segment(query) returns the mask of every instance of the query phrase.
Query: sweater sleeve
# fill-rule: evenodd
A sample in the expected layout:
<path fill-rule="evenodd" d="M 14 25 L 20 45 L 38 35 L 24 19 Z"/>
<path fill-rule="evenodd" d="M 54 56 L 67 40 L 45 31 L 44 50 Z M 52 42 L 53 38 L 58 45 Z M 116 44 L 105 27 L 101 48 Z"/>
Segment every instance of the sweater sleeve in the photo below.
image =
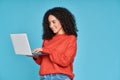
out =
<path fill-rule="evenodd" d="M 61 66 L 65 67 L 69 65 L 71 63 L 72 63 L 76 54 L 77 46 L 76 42 L 76 38 L 75 37 L 71 37 L 73 38 L 70 38 L 69 43 L 65 51 L 66 52 L 60 53 L 57 49 L 47 48 L 43 47 L 43 52 L 48 53 L 50 58 L 52 62 Z M 64 45 L 63 46 L 64 48 Z"/>
<path fill-rule="evenodd" d="M 39 65 L 40 65 L 42 60 L 42 56 L 38 56 L 38 58 L 34 58 L 33 56 L 33 60 Z M 43 41 L 42 47 L 44 47 L 45 41 Z"/>
<path fill-rule="evenodd" d="M 42 60 L 42 56 L 38 56 L 38 58 L 34 58 L 33 56 L 33 60 L 39 65 L 40 65 Z"/>

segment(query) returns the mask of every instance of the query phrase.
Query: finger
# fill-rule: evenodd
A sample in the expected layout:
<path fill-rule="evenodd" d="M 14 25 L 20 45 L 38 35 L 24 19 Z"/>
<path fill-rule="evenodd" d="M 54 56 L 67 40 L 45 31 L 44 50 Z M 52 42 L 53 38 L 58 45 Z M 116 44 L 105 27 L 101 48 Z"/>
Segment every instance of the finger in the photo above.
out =
<path fill-rule="evenodd" d="M 34 52 L 38 51 L 38 48 L 37 48 L 32 51 Z"/>

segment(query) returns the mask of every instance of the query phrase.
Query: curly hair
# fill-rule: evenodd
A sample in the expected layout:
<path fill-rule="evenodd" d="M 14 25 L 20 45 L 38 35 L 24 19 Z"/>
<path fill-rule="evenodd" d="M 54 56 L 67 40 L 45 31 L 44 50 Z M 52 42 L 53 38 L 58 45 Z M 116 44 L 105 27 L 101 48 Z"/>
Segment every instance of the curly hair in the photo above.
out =
<path fill-rule="evenodd" d="M 75 19 L 73 15 L 70 11 L 65 8 L 61 7 L 54 7 L 56 8 L 49 9 L 45 14 L 43 18 L 43 34 L 42 38 L 45 39 L 49 40 L 50 39 L 56 34 L 54 33 L 53 32 L 49 27 L 49 23 L 48 19 L 49 15 L 52 15 L 56 17 L 60 22 L 62 26 L 64 31 L 65 31 L 65 34 L 72 35 L 76 36 L 77 38 L 77 30 L 78 32 L 76 25 Z"/>

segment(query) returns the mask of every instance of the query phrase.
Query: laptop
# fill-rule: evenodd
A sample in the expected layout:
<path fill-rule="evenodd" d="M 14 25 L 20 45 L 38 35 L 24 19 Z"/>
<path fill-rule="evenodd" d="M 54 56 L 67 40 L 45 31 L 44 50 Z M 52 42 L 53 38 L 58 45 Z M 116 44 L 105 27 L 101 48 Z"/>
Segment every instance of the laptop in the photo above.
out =
<path fill-rule="evenodd" d="M 16 54 L 21 55 L 34 56 L 31 50 L 30 46 L 27 35 L 26 33 L 23 33 L 19 34 L 10 34 L 10 35 L 12 42 L 14 50 Z M 38 54 L 43 55 L 41 53 Z"/>

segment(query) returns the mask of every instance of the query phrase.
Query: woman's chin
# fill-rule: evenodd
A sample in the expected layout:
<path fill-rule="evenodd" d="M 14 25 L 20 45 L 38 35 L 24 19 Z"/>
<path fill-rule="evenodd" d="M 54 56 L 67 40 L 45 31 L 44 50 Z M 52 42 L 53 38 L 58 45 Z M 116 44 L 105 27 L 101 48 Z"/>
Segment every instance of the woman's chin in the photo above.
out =
<path fill-rule="evenodd" d="M 58 32 L 54 31 L 52 32 L 55 34 Z"/>

